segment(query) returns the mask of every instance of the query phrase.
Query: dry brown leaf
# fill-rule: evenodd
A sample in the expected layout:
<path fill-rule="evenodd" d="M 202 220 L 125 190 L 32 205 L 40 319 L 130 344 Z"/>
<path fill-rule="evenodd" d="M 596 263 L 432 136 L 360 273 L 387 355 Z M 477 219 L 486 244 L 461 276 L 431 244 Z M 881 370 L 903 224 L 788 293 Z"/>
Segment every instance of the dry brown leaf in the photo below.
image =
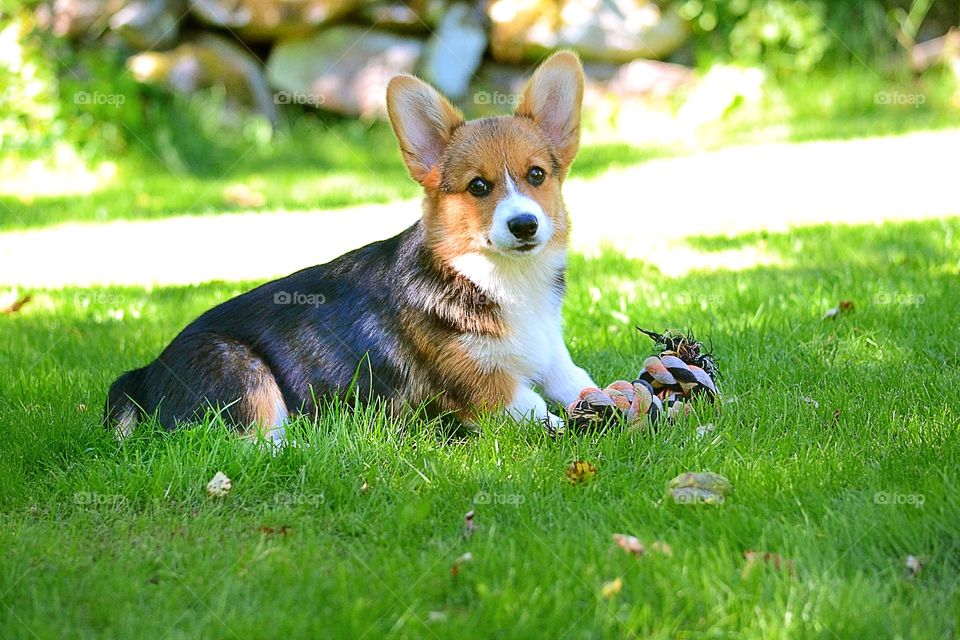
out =
<path fill-rule="evenodd" d="M 262 534 L 269 536 L 275 535 L 286 536 L 291 528 L 287 525 L 283 525 L 278 528 L 273 527 L 265 525 L 261 525 L 257 530 Z"/>
<path fill-rule="evenodd" d="M 769 552 L 749 550 L 744 550 L 744 556 L 746 560 L 746 564 L 745 571 L 755 566 L 762 564 L 773 567 L 779 571 L 784 571 L 789 574 L 794 574 L 794 565 L 792 560 L 783 558 L 780 554 Z"/>
<path fill-rule="evenodd" d="M 571 483 L 576 484 L 588 482 L 594 479 L 598 472 L 598 468 L 588 461 L 577 460 L 567 467 L 566 472 L 566 476 Z"/>
<path fill-rule="evenodd" d="M 232 490 L 232 481 L 222 472 L 218 471 L 206 485 L 206 491 L 209 496 L 214 497 L 224 497 Z"/>
<path fill-rule="evenodd" d="M 854 302 L 847 300 L 840 302 L 838 306 L 828 309 L 825 313 L 822 319 L 833 319 L 842 314 L 852 312 L 855 307 Z"/>
<path fill-rule="evenodd" d="M 908 555 L 905 562 L 907 569 L 907 578 L 911 580 L 916 578 L 922 571 L 927 562 L 927 558 L 919 556 Z"/>
<path fill-rule="evenodd" d="M 32 300 L 32 296 L 30 295 L 17 296 L 15 292 L 0 297 L 0 312 L 4 315 L 11 315 L 18 312 L 25 305 Z"/>
<path fill-rule="evenodd" d="M 638 538 L 625 534 L 613 534 L 612 538 L 615 543 L 616 544 L 625 551 L 638 557 L 644 556 L 645 548 Z"/>
<path fill-rule="evenodd" d="M 466 552 L 460 556 L 456 559 L 451 567 L 450 571 L 452 577 L 456 578 L 459 574 L 463 565 L 471 563 L 473 559 L 472 553 Z"/>
<path fill-rule="evenodd" d="M 650 550 L 653 551 L 658 552 L 668 557 L 672 557 L 673 554 L 672 549 L 667 543 L 660 541 L 655 541 L 650 545 Z"/>
<path fill-rule="evenodd" d="M 223 197 L 226 202 L 231 204 L 235 204 L 242 207 L 256 208 L 261 207 L 265 204 L 265 198 L 263 194 L 243 184 L 234 184 L 225 188 L 223 192 Z"/>
<path fill-rule="evenodd" d="M 472 509 L 465 514 L 464 519 L 464 537 L 469 538 L 472 536 L 474 530 L 475 524 L 474 518 L 475 514 Z"/>
<path fill-rule="evenodd" d="M 623 580 L 618 576 L 616 579 L 604 583 L 601 588 L 601 594 L 604 598 L 609 599 L 619 594 L 623 586 Z"/>

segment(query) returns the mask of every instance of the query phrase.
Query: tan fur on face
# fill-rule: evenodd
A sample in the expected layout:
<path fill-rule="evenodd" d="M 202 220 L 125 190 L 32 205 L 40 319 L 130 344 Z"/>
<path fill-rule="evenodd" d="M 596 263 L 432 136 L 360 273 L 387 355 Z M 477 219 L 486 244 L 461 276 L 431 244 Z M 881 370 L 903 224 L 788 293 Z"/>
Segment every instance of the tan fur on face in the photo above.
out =
<path fill-rule="evenodd" d="M 568 220 L 561 194 L 563 167 L 553 147 L 531 120 L 514 116 L 505 116 L 469 122 L 457 128 L 453 134 L 442 159 L 438 189 L 432 194 L 428 193 L 429 203 L 425 216 L 429 241 L 441 259 L 449 260 L 469 252 L 481 252 L 493 250 L 488 236 L 496 206 L 507 194 L 505 171 L 509 175 L 515 189 L 538 203 L 554 225 L 554 233 L 549 246 L 553 248 L 564 248 L 567 242 Z M 478 198 L 466 191 L 469 182 L 479 176 L 492 184 L 494 190 L 486 197 Z M 548 175 L 540 186 L 531 185 L 525 177 L 533 165 L 542 168 Z"/>

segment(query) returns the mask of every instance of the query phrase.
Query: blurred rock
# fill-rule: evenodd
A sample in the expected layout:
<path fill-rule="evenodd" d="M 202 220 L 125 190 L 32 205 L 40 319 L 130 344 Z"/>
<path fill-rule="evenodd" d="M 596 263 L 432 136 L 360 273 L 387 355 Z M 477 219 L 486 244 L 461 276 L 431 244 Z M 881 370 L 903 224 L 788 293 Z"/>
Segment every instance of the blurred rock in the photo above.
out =
<path fill-rule="evenodd" d="M 481 63 L 487 44 L 487 37 L 483 22 L 483 15 L 476 9 L 464 3 L 456 3 L 449 7 L 436 31 L 429 40 L 421 72 L 424 78 L 433 84 L 451 99 L 458 100 L 466 95 L 473 75 Z"/>
<path fill-rule="evenodd" d="M 98 35 L 106 29 L 110 16 L 124 7 L 126 0 L 55 0 L 49 5 L 49 26 L 55 36 L 74 38 L 85 36 L 89 34 Z M 47 7 L 40 7 L 45 18 L 40 20 L 41 24 L 46 24 Z"/>
<path fill-rule="evenodd" d="M 179 35 L 178 25 L 184 11 L 183 3 L 176 0 L 133 0 L 114 14 L 109 21 L 109 28 L 120 35 L 125 42 L 135 49 L 141 50 L 154 49 L 167 49 L 175 44 Z"/>
<path fill-rule="evenodd" d="M 678 121 L 693 130 L 701 126 L 721 119 L 733 105 L 739 102 L 756 103 L 762 98 L 766 75 L 761 68 L 746 68 L 722 65 L 714 65 L 698 83 L 677 114 Z"/>
<path fill-rule="evenodd" d="M 623 98 L 652 98 L 657 99 L 669 97 L 681 89 L 694 83 L 696 76 L 693 70 L 681 65 L 651 60 L 636 60 L 627 64 L 619 66 L 614 74 L 602 84 L 604 92 Z M 588 68 L 588 77 L 592 76 Z"/>
<path fill-rule="evenodd" d="M 586 62 L 584 68 L 586 77 L 584 99 L 584 106 L 590 109 L 598 109 L 602 104 L 612 101 L 620 108 L 627 103 L 637 103 L 663 100 L 682 90 L 696 86 L 697 77 L 693 70 L 681 65 L 650 60 L 637 60 L 630 63 L 619 65 L 608 63 Z M 510 65 L 486 61 L 477 73 L 477 77 L 469 102 L 465 106 L 469 113 L 479 115 L 509 112 L 516 108 L 530 73 L 528 65 Z"/>
<path fill-rule="evenodd" d="M 916 44 L 909 50 L 910 61 L 916 73 L 923 73 L 933 65 L 945 63 L 949 66 L 960 58 L 960 29 L 954 28 L 949 31 L 943 36 Z"/>
<path fill-rule="evenodd" d="M 192 13 L 205 22 L 214 26 L 228 28 L 242 38 L 254 41 L 269 41 L 283 37 L 309 34 L 317 28 L 326 25 L 347 14 L 359 4 L 359 0 L 189 0 Z"/>
<path fill-rule="evenodd" d="M 534 61 L 558 47 L 568 47 L 576 50 L 586 60 L 622 63 L 639 58 L 664 58 L 683 45 L 689 33 L 686 23 L 671 10 L 663 11 L 651 0 L 495 0 L 487 7 L 491 22 L 491 49 L 494 59 L 505 62 Z"/>
<path fill-rule="evenodd" d="M 423 43 L 417 39 L 351 26 L 337 26 L 323 31 L 311 38 L 287 39 L 277 44 L 271 52 L 267 65 L 270 83 L 280 91 L 277 95 L 285 102 L 321 107 L 344 115 L 368 118 L 386 116 L 385 97 L 386 85 L 393 76 L 402 73 L 413 73 L 423 51 Z"/>
<path fill-rule="evenodd" d="M 479 117 L 513 112 L 518 105 L 525 85 L 529 78 L 530 70 L 526 65 L 510 65 L 489 61 L 485 61 L 477 72 L 467 99 L 461 103 L 468 117 Z"/>
<path fill-rule="evenodd" d="M 140 82 L 163 86 L 173 91 L 188 94 L 204 88 L 216 86 L 223 87 L 228 100 L 236 105 L 254 108 L 275 123 L 277 116 L 276 104 L 265 79 L 259 62 L 244 48 L 220 36 L 206 33 L 167 52 L 146 52 L 131 57 L 127 62 L 127 66 L 134 78 Z"/>
<path fill-rule="evenodd" d="M 445 0 L 412 0 L 404 2 L 394 2 L 390 0 L 373 0 L 362 3 L 359 14 L 363 21 L 371 24 L 379 29 L 410 33 L 423 33 L 435 28 L 442 16 L 445 8 Z"/>

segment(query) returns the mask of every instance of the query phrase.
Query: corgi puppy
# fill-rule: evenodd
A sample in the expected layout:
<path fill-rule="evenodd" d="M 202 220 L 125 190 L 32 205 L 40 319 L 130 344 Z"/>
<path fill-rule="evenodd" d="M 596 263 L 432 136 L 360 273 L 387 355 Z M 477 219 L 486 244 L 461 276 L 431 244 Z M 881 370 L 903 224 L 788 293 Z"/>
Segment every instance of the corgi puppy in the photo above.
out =
<path fill-rule="evenodd" d="M 435 414 L 452 414 L 467 423 L 488 412 L 539 422 L 554 432 L 563 426 L 536 389 L 563 406 L 576 399 L 582 388 L 595 386 L 589 375 L 572 362 L 562 336 L 561 314 L 569 223 L 560 190 L 578 149 L 584 72 L 576 55 L 561 51 L 544 62 L 531 77 L 515 114 L 466 122 L 456 108 L 427 83 L 406 74 L 392 79 L 387 90 L 388 113 L 409 173 L 424 189 L 424 217 L 398 235 L 258 287 L 209 310 L 186 327 L 150 365 L 122 374 L 109 389 L 103 422 L 122 438 L 145 416 L 154 416 L 165 429 L 196 419 L 211 407 L 239 429 L 283 442 L 285 421 L 298 414 L 317 415 L 319 398 L 331 395 L 381 399 L 392 409 L 426 406 Z"/>

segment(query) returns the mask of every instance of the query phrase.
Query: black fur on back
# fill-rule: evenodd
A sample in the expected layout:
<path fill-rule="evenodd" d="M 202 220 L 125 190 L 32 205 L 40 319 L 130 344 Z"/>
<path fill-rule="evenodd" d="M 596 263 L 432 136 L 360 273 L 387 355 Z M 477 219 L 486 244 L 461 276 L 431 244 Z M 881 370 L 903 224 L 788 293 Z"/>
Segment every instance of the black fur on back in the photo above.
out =
<path fill-rule="evenodd" d="M 200 416 L 209 408 L 224 408 L 234 423 L 244 426 L 257 418 L 253 410 L 237 404 L 238 398 L 261 386 L 276 383 L 288 413 L 316 413 L 315 398 L 343 394 L 351 387 L 360 398 L 381 398 L 391 402 L 404 401 L 410 386 L 410 367 L 417 357 L 404 333 L 410 313 L 438 336 L 467 332 L 481 332 L 496 324 L 498 311 L 496 304 L 476 304 L 481 295 L 474 284 L 439 263 L 425 244 L 423 222 L 419 222 L 392 238 L 371 244 L 326 263 L 265 284 L 210 309 L 187 326 L 150 365 L 123 374 L 111 387 L 103 420 L 114 425 L 134 406 L 138 416 L 156 414 L 159 423 L 169 429 Z"/>

